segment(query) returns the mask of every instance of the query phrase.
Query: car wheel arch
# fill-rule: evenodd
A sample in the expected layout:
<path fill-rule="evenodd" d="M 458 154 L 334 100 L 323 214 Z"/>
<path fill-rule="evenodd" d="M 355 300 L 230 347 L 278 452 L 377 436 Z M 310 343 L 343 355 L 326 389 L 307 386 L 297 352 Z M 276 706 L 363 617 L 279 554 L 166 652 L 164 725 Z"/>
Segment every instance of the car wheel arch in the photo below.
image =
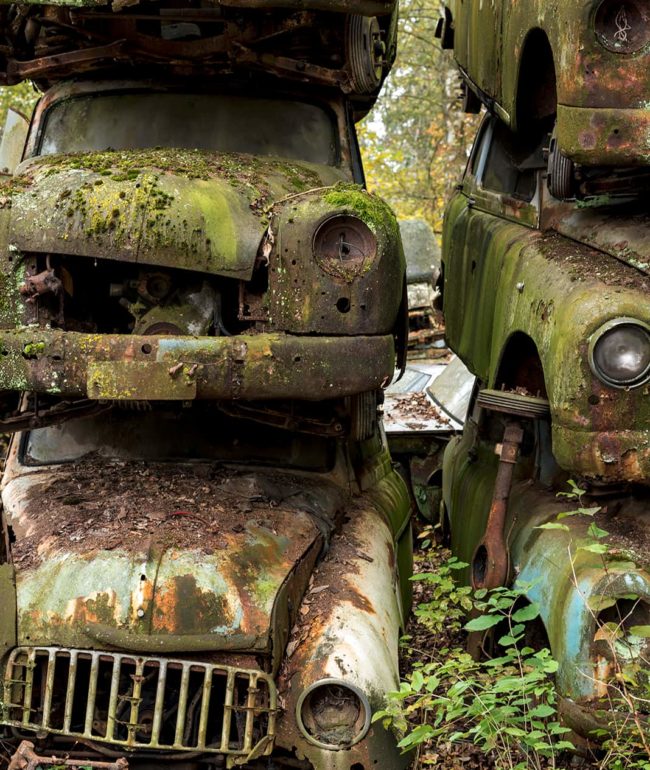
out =
<path fill-rule="evenodd" d="M 516 130 L 523 130 L 554 115 L 557 110 L 557 83 L 556 70 L 552 46 L 545 30 L 540 27 L 534 27 L 527 31 L 522 47 L 513 84 L 513 110 L 511 116 L 511 127 Z"/>
<path fill-rule="evenodd" d="M 547 397 L 547 390 L 543 364 L 538 347 L 532 337 L 521 331 L 514 331 L 507 339 L 500 353 L 493 383 L 493 388 L 512 390 L 516 388 L 525 388 L 532 395 Z"/>

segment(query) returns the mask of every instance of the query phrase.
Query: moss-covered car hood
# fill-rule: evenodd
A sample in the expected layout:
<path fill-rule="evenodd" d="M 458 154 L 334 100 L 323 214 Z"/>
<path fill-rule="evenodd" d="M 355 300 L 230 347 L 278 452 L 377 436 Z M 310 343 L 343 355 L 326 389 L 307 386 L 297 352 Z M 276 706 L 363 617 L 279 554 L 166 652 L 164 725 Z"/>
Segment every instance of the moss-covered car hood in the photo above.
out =
<path fill-rule="evenodd" d="M 261 239 L 268 224 L 268 214 L 276 202 L 310 189 L 331 185 L 346 179 L 341 170 L 327 166 L 246 155 L 187 150 L 146 150 L 43 157 L 23 163 L 15 177 L 0 190 L 0 205 L 12 208 L 7 236 L 9 244 L 23 252 L 60 253 L 180 268 L 250 280 Z"/>
<path fill-rule="evenodd" d="M 27 470 L 5 484 L 2 496 L 7 516 L 16 535 L 13 554 L 16 577 L 18 643 L 86 647 L 103 645 L 143 652 L 165 652 L 219 650 L 282 651 L 313 567 L 345 498 L 338 487 L 325 480 L 298 477 L 282 472 L 219 472 L 207 466 L 93 460 Z"/>
<path fill-rule="evenodd" d="M 562 234 L 600 250 L 650 275 L 650 242 L 648 236 L 650 228 L 650 215 L 640 207 L 636 209 L 617 207 L 577 208 L 572 204 L 565 207 L 563 214 L 557 221 L 556 228 Z"/>

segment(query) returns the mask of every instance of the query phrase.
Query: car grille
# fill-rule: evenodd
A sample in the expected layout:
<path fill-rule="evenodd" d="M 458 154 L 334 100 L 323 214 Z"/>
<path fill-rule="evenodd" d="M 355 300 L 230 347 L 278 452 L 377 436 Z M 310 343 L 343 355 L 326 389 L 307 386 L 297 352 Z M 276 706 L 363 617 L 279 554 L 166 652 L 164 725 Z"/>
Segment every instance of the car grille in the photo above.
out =
<path fill-rule="evenodd" d="M 252 757 L 270 753 L 272 749 L 277 705 L 277 692 L 272 678 L 262 672 L 200 662 L 82 650 L 41 647 L 20 647 L 12 651 L 6 668 L 2 711 L 3 723 L 21 728 L 110 743 L 132 748 L 164 750 L 186 750 Z"/>

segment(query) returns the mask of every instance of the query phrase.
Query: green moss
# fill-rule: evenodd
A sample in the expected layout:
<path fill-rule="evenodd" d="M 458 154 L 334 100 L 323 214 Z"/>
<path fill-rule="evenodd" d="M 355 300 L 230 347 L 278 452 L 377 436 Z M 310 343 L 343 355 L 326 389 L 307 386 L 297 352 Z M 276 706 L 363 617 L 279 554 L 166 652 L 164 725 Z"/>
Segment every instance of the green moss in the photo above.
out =
<path fill-rule="evenodd" d="M 389 235 L 398 233 L 398 225 L 394 213 L 382 199 L 368 192 L 358 185 L 339 184 L 324 196 L 326 202 L 332 207 L 344 209 L 354 214 L 364 221 L 375 234 L 382 231 Z"/>
<path fill-rule="evenodd" d="M 6 208 L 11 208 L 12 204 L 12 198 L 16 193 L 25 191 L 31 181 L 29 178 L 23 177 L 11 177 L 0 182 L 0 210 Z"/>
<path fill-rule="evenodd" d="M 44 342 L 38 342 L 34 343 L 28 343 L 24 346 L 23 351 L 24 355 L 29 358 L 35 358 L 44 352 L 46 347 Z"/>

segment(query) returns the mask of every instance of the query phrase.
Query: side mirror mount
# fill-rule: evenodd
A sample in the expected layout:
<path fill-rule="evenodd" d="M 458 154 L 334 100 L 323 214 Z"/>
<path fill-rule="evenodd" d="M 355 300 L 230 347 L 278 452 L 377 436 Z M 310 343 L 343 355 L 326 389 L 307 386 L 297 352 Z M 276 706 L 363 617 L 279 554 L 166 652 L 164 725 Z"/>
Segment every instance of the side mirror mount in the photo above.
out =
<path fill-rule="evenodd" d="M 26 141 L 30 123 L 28 119 L 21 113 L 9 107 L 7 114 L 0 144 L 0 175 L 13 175 L 16 168 L 21 161 Z"/>

